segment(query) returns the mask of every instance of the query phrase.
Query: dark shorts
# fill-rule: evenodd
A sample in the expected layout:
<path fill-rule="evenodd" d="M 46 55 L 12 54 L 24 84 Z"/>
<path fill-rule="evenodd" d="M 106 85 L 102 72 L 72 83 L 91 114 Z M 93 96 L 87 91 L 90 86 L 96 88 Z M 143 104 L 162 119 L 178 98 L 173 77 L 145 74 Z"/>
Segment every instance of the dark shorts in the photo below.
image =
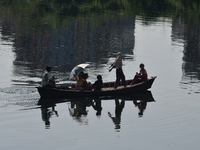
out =
<path fill-rule="evenodd" d="M 117 69 L 116 70 L 116 78 L 119 79 L 123 79 L 121 80 L 125 79 L 124 73 L 123 72 L 121 68 Z"/>

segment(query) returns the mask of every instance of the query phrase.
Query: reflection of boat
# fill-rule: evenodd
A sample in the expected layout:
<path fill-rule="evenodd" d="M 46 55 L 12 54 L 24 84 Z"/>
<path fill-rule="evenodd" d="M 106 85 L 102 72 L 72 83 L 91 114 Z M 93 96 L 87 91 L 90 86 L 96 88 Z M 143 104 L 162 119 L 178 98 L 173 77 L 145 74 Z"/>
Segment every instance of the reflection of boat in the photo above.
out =
<path fill-rule="evenodd" d="M 147 80 L 148 81 L 138 83 L 133 85 L 129 85 L 132 80 L 127 80 L 127 87 L 120 86 L 115 89 L 114 86 L 115 82 L 105 82 L 103 85 L 102 91 L 93 91 L 85 90 L 79 91 L 81 90 L 75 90 L 70 88 L 66 86 L 62 86 L 54 88 L 41 87 L 37 87 L 39 93 L 42 99 L 43 98 L 71 98 L 78 97 L 82 98 L 87 97 L 94 97 L 111 96 L 118 95 L 129 94 L 135 92 L 141 91 L 145 91 L 148 89 L 150 89 L 156 77 L 152 77 Z"/>
<path fill-rule="evenodd" d="M 146 91 L 140 92 L 127 94 L 125 95 L 114 95 L 110 96 L 96 97 L 81 97 L 83 98 L 78 97 L 63 99 L 58 99 L 52 98 L 46 99 L 40 98 L 39 102 L 38 100 L 38 105 L 49 107 L 51 107 L 58 103 L 68 102 L 79 101 L 86 101 L 97 100 L 95 101 L 102 100 L 114 100 L 118 99 L 128 101 L 136 101 L 138 100 L 146 102 L 151 102 L 155 101 L 151 92 L 151 91 L 146 90 L 148 91 Z"/>
<path fill-rule="evenodd" d="M 137 92 L 125 95 L 117 95 L 102 97 L 102 98 L 100 97 L 101 100 L 106 100 L 119 99 L 127 101 L 133 101 L 138 100 L 148 102 L 155 101 L 151 92 L 152 91 L 150 91 L 146 90 L 148 91 Z"/>

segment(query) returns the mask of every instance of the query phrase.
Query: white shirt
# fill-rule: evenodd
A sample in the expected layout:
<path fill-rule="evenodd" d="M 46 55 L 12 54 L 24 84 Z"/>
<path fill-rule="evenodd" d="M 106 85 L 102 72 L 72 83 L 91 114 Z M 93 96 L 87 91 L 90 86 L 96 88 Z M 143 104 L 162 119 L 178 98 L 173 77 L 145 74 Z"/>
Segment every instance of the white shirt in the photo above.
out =
<path fill-rule="evenodd" d="M 42 86 L 45 86 L 49 84 L 49 72 L 45 71 L 42 78 Z"/>
<path fill-rule="evenodd" d="M 116 59 L 113 65 L 117 68 L 116 69 L 122 68 L 122 55 L 119 51 L 116 58 Z"/>

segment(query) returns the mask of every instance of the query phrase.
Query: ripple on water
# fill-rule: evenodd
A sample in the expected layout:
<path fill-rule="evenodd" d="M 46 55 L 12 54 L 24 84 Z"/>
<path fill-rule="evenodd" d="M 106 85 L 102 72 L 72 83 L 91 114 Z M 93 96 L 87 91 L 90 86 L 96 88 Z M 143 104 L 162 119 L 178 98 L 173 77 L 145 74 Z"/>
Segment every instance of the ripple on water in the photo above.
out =
<path fill-rule="evenodd" d="M 27 94 L 34 93 L 38 90 L 34 87 L 29 87 L 17 86 L 13 86 L 15 87 L 10 87 L 2 88 L 1 87 L 0 92 L 10 94 Z"/>
<path fill-rule="evenodd" d="M 38 99 L 39 101 L 39 96 L 37 92 L 37 89 L 33 87 L 27 87 L 17 86 L 13 86 L 15 87 L 11 87 L 1 88 L 0 91 L 1 98 L 0 103 L 0 107 L 3 108 L 9 109 L 13 107 L 10 106 L 17 106 L 18 110 L 19 108 L 19 106 L 26 107 L 31 107 L 37 105 Z"/>
<path fill-rule="evenodd" d="M 185 81 L 181 81 L 180 84 L 180 88 L 183 89 L 187 90 L 188 92 L 188 94 L 196 93 L 196 94 L 200 93 L 200 83 L 199 85 L 200 81 L 196 80 L 197 81 L 186 80 Z"/>

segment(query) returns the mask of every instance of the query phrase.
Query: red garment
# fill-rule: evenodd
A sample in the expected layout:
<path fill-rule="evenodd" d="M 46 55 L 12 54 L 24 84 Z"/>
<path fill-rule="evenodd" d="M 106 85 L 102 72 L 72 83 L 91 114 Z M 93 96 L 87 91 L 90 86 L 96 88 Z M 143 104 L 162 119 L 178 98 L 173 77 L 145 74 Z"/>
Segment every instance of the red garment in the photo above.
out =
<path fill-rule="evenodd" d="M 135 75 L 131 83 L 129 84 L 131 85 L 135 84 L 137 80 L 141 79 L 139 80 L 144 81 L 146 81 L 148 77 L 147 72 L 144 68 L 140 70 L 140 73 Z"/>

